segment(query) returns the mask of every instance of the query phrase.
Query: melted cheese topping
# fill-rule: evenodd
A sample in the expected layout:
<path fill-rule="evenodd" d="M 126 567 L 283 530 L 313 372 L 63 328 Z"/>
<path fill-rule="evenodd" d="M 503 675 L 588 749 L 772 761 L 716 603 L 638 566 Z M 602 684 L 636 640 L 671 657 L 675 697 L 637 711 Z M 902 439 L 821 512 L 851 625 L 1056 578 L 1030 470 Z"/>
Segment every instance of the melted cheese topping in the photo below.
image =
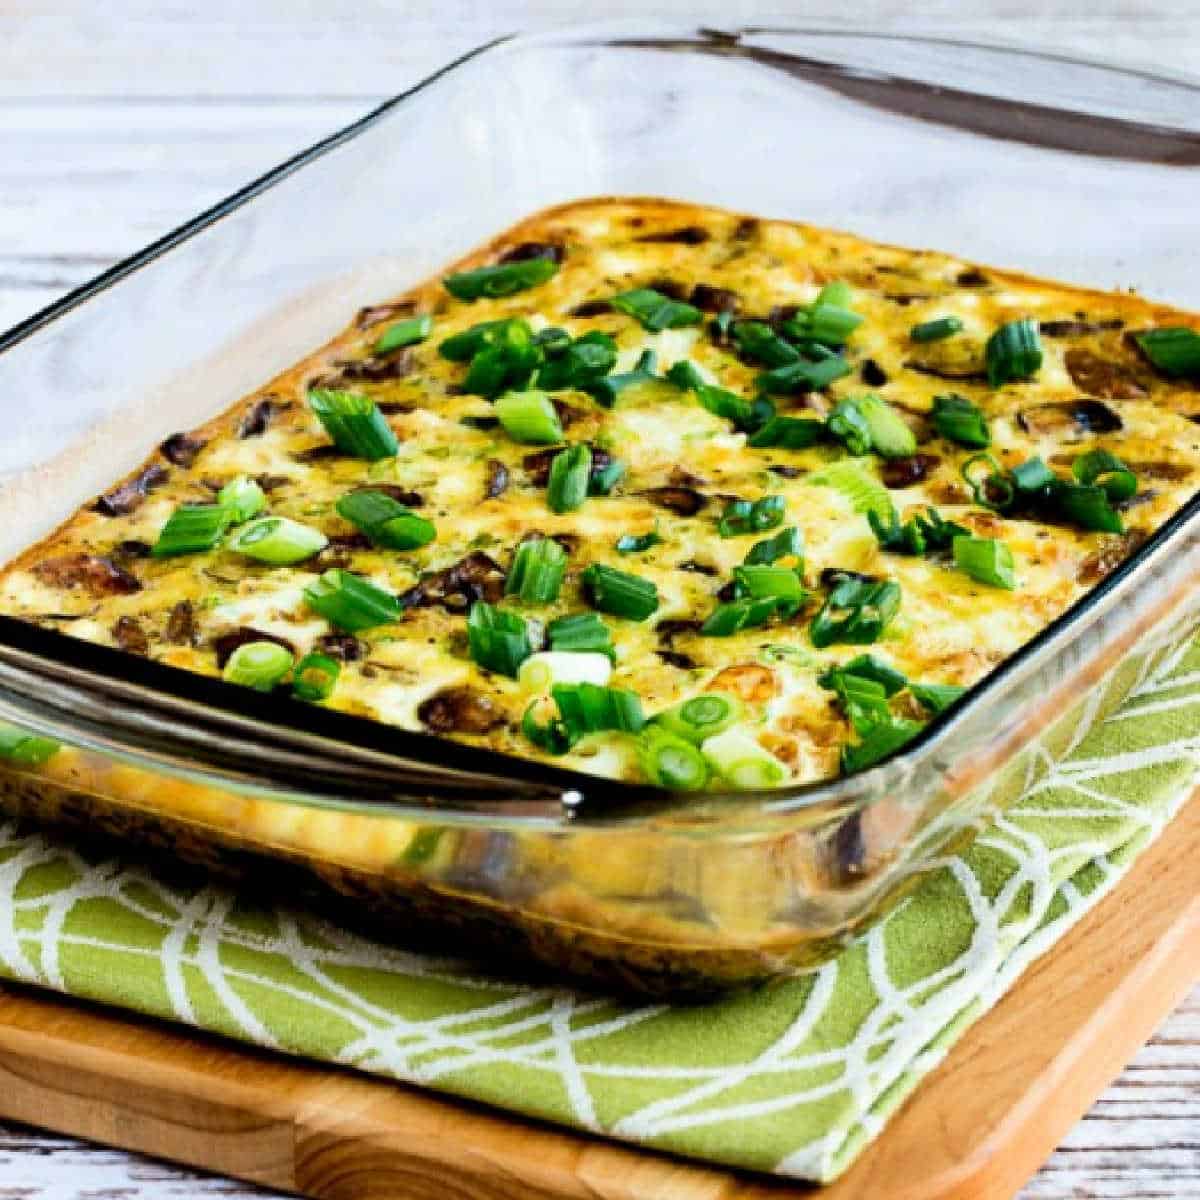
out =
<path fill-rule="evenodd" d="M 535 216 L 458 266 L 475 267 L 524 242 L 562 247 L 562 267 L 549 282 L 505 299 L 460 303 L 435 280 L 357 320 L 339 339 L 192 435 L 203 445 L 190 464 L 165 464 L 167 476 L 120 516 L 84 510 L 0 575 L 0 610 L 89 640 L 114 644 L 193 671 L 217 675 L 220 639 L 247 629 L 287 641 L 298 654 L 331 646 L 332 629 L 305 605 L 302 588 L 328 566 L 344 566 L 397 594 L 478 551 L 506 571 L 515 545 L 527 534 L 563 535 L 572 549 L 567 580 L 557 604 L 522 611 L 540 622 L 585 608 L 578 577 L 589 563 L 603 562 L 655 582 L 662 602 L 644 624 L 606 616 L 618 655 L 610 685 L 637 691 L 648 715 L 711 688 L 735 691 L 750 705 L 753 732 L 799 782 L 836 775 L 841 747 L 854 736 L 819 674 L 863 652 L 863 646 L 812 647 L 808 626 L 822 599 L 821 570 L 838 567 L 892 579 L 902 587 L 902 611 L 870 651 L 917 682 L 971 685 L 1056 618 L 1191 496 L 1200 464 L 1200 395 L 1193 384 L 1156 375 L 1126 336 L 1130 329 L 1200 321 L 1131 297 L 1088 292 L 973 266 L 946 255 L 875 245 L 848 235 L 658 201 L 585 201 Z M 847 455 L 835 442 L 801 451 L 749 448 L 745 437 L 685 393 L 664 388 L 605 409 L 578 391 L 555 394 L 568 409 L 567 441 L 600 444 L 628 468 L 612 495 L 590 498 L 577 513 L 553 514 L 526 458 L 537 450 L 469 421 L 491 416 L 489 401 L 460 392 L 466 368 L 438 356 L 438 343 L 483 321 L 524 316 L 534 327 L 611 333 L 620 351 L 615 371 L 629 371 L 646 348 L 656 351 L 661 371 L 686 358 L 710 381 L 748 398 L 761 367 L 743 361 L 707 324 L 649 334 L 632 318 L 590 303 L 636 287 L 654 286 L 689 296 L 699 284 L 736 293 L 739 315 L 765 318 L 778 306 L 805 304 L 834 278 L 849 281 L 862 322 L 845 351 L 853 372 L 818 393 L 777 398 L 781 415 L 823 416 L 839 399 L 872 390 L 904 411 L 929 462 L 920 481 L 890 492 L 902 519 L 935 504 L 942 516 L 1011 547 L 1019 582 L 1012 592 L 977 583 L 943 558 L 887 554 L 843 495 L 808 481 L 812 472 Z M 517 681 L 482 671 L 466 654 L 464 603 L 409 608 L 401 619 L 336 645 L 347 658 L 331 707 L 416 730 L 430 721 L 428 703 L 449 693 L 484 705 L 486 730 L 448 729 L 447 735 L 523 756 L 540 755 L 519 730 L 530 697 Z M 1136 470 L 1140 492 L 1124 514 L 1127 533 L 1113 536 L 997 515 L 973 504 L 959 472 L 970 452 L 936 436 L 926 417 L 936 394 L 967 396 L 987 414 L 996 458 L 1008 468 L 1038 454 L 1064 475 L 1077 454 L 1102 446 Z M 716 523 L 727 498 L 784 497 L 786 521 L 803 531 L 811 603 L 796 617 L 722 639 L 696 632 L 758 536 L 721 538 Z M 265 478 L 270 512 L 321 528 L 334 542 L 314 560 L 291 569 L 260 566 L 224 550 L 161 560 L 144 556 L 175 504 L 211 502 L 221 485 L 241 473 Z M 395 459 L 380 463 L 305 453 L 329 440 L 304 398 L 315 380 L 368 394 L 382 405 L 401 445 Z M 340 495 L 372 482 L 417 493 L 438 538 L 407 554 L 370 548 L 334 511 Z M 1033 379 L 994 390 L 983 376 L 983 342 L 1001 323 L 1023 317 L 1043 322 L 1044 365 Z M 600 775 L 636 778 L 639 770 L 629 737 L 596 734 L 559 761 Z M 392 321 L 415 311 L 433 315 L 433 337 L 380 363 L 370 349 Z M 1097 435 L 1051 406 L 1085 396 L 1105 407 L 1108 431 Z M 658 506 L 650 489 L 686 485 L 707 499 L 688 517 Z M 964 330 L 946 341 L 918 345 L 908 335 L 913 324 L 953 314 Z M 657 530 L 662 540 L 643 554 L 618 555 L 617 537 Z M 126 573 L 123 588 L 106 588 L 101 573 L 68 569 L 94 559 Z M 245 417 L 266 398 L 272 403 L 266 430 L 245 429 Z M 486 487 L 499 462 L 509 472 L 507 489 L 490 499 Z M 864 472 L 889 474 L 880 459 L 863 458 Z"/>

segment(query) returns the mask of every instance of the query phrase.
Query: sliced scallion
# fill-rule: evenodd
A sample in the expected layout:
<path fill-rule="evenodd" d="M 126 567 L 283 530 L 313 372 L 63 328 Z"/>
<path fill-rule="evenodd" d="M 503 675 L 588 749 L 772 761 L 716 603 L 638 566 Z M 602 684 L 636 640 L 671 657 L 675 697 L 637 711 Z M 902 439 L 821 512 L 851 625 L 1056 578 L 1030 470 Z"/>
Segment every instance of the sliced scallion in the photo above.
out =
<path fill-rule="evenodd" d="M 612 643 L 611 632 L 595 613 L 578 613 L 561 617 L 549 622 L 546 632 L 552 651 L 579 653 L 597 652 L 606 655 L 611 661 L 615 661 L 615 653 Z"/>
<path fill-rule="evenodd" d="M 598 331 L 592 331 L 569 343 L 541 367 L 537 376 L 537 387 L 552 391 L 570 388 L 584 390 L 590 384 L 609 373 L 617 361 L 617 346 L 611 335 Z M 551 350 L 539 341 L 545 354 Z"/>
<path fill-rule="evenodd" d="M 1172 377 L 1200 377 L 1200 332 L 1187 327 L 1164 327 L 1133 335 L 1139 346 L 1153 365 L 1165 374 Z"/>
<path fill-rule="evenodd" d="M 217 504 L 229 510 L 231 524 L 240 524 L 258 515 L 266 505 L 266 497 L 260 485 L 254 480 L 242 474 L 221 487 L 217 497 Z"/>
<path fill-rule="evenodd" d="M 56 754 L 62 748 L 60 743 L 49 738 L 39 736 L 5 722 L 0 722 L 0 758 L 11 764 L 30 767 L 41 766 Z"/>
<path fill-rule="evenodd" d="M 581 443 L 564 450 L 555 456 L 551 463 L 547 487 L 547 504 L 552 511 L 559 513 L 574 511 L 581 507 L 588 494 L 592 455 L 589 446 Z"/>
<path fill-rule="evenodd" d="M 725 538 L 763 532 L 782 523 L 786 509 L 785 497 L 778 495 L 767 495 L 753 502 L 739 499 L 728 502 L 718 521 L 718 532 Z"/>
<path fill-rule="evenodd" d="M 643 288 L 622 293 L 609 300 L 613 309 L 635 318 L 647 331 L 656 332 L 671 328 L 679 328 L 699 323 L 702 318 L 700 310 L 689 304 L 674 300 L 651 288 Z"/>
<path fill-rule="evenodd" d="M 922 706 L 934 715 L 939 715 L 969 690 L 963 686 L 947 684 L 923 684 L 915 683 L 910 685 L 910 691 Z"/>
<path fill-rule="evenodd" d="M 836 354 L 814 361 L 802 359 L 760 374 L 756 380 L 756 385 L 760 390 L 773 395 L 783 395 L 806 391 L 821 391 L 833 382 L 851 372 L 852 366 L 844 359 Z"/>
<path fill-rule="evenodd" d="M 757 431 L 748 438 L 747 444 L 753 448 L 807 449 L 823 441 L 828 434 L 824 423 L 818 420 L 781 417 L 776 416 L 769 420 Z"/>
<path fill-rule="evenodd" d="M 338 514 L 364 532 L 374 545 L 399 550 L 417 549 L 435 540 L 437 531 L 433 523 L 415 513 L 386 493 L 366 488 L 347 493 L 338 500 L 335 507 Z"/>
<path fill-rule="evenodd" d="M 899 610 L 902 590 L 895 581 L 882 581 L 847 578 L 835 585 L 810 627 L 810 637 L 815 647 L 822 648 L 835 643 L 870 644 L 878 639 Z"/>
<path fill-rule="evenodd" d="M 220 542 L 231 522 L 231 511 L 220 504 L 207 505 L 182 505 L 173 512 L 162 529 L 151 551 L 154 557 L 165 557 L 211 550 Z"/>
<path fill-rule="evenodd" d="M 1014 590 L 1016 586 L 1015 564 L 1011 549 L 1001 540 L 968 536 L 956 536 L 952 544 L 955 564 L 973 579 L 986 584 L 1008 590 Z"/>
<path fill-rule="evenodd" d="M 525 391 L 521 392 L 509 392 L 499 397 L 494 404 L 495 413 L 504 429 L 514 441 L 524 444 L 551 444 L 561 441 L 563 437 L 563 428 L 557 411 L 546 393 L 542 391 Z"/>
<path fill-rule="evenodd" d="M 308 394 L 310 405 L 335 445 L 345 454 L 370 461 L 395 456 L 398 446 L 397 437 L 372 399 L 352 392 L 316 388 Z"/>
<path fill-rule="evenodd" d="M 925 343 L 941 340 L 961 332 L 964 327 L 961 319 L 955 316 L 945 316 L 920 323 L 912 327 L 909 334 L 912 341 L 920 343 Z"/>
<path fill-rule="evenodd" d="M 483 602 L 476 602 L 471 608 L 467 624 L 469 650 L 472 660 L 484 669 L 515 678 L 521 665 L 532 653 L 527 622 L 518 615 Z"/>
<path fill-rule="evenodd" d="M 274 642 L 264 641 L 254 641 L 238 646 L 229 657 L 223 669 L 223 677 L 225 681 L 249 687 L 262 692 L 269 692 L 283 679 L 292 668 L 294 660 L 292 654 L 284 647 Z"/>
<path fill-rule="evenodd" d="M 1072 472 L 1078 482 L 1085 485 L 1101 486 L 1111 503 L 1118 503 L 1135 495 L 1137 490 L 1137 477 L 1116 455 L 1102 449 L 1093 449 L 1075 459 L 1072 465 Z"/>
<path fill-rule="evenodd" d="M 600 652 L 571 652 L 550 650 L 534 653 L 523 661 L 518 671 L 518 680 L 527 691 L 545 692 L 554 684 L 576 684 L 587 683 L 598 686 L 605 686 L 612 674 L 612 663 L 607 654 Z"/>
<path fill-rule="evenodd" d="M 971 456 L 962 465 L 961 474 L 971 491 L 976 503 L 996 511 L 1004 511 L 1012 505 L 1015 495 L 1015 489 L 1011 478 L 991 454 L 982 453 Z M 986 473 L 976 470 L 977 464 L 982 464 L 987 468 Z"/>
<path fill-rule="evenodd" d="M 601 612 L 641 622 L 657 611 L 660 602 L 657 588 L 653 582 L 602 564 L 592 564 L 582 573 L 581 581 L 590 603 Z"/>
<path fill-rule="evenodd" d="M 916 737 L 925 727 L 924 723 L 898 718 L 893 718 L 872 726 L 859 743 L 842 747 L 841 766 L 844 774 L 853 774 L 877 763 L 901 748 Z"/>
<path fill-rule="evenodd" d="M 248 523 L 236 531 L 227 541 L 227 549 L 244 556 L 274 566 L 287 566 L 309 559 L 328 546 L 328 539 L 321 531 L 288 518 L 278 517 L 263 517 Z"/>
<path fill-rule="evenodd" d="M 560 544 L 551 538 L 539 538 L 523 542 L 515 550 L 511 567 L 506 580 L 505 591 L 507 595 L 515 595 L 526 604 L 548 604 L 557 600 L 566 570 L 567 553 Z"/>
<path fill-rule="evenodd" d="M 634 692 L 584 682 L 574 684 L 560 683 L 552 687 L 551 694 L 558 708 L 561 720 L 573 739 L 591 733 L 609 731 L 638 733 L 646 723 L 639 697 Z"/>
<path fill-rule="evenodd" d="M 641 535 L 627 534 L 621 536 L 615 544 L 615 549 L 622 554 L 641 553 L 660 543 L 662 539 L 656 531 L 650 531 Z"/>
<path fill-rule="evenodd" d="M 294 668 L 292 684 L 294 693 L 297 698 L 312 703 L 319 703 L 329 699 L 335 689 L 341 669 L 338 661 L 326 655 L 318 653 L 310 653 L 301 659 Z"/>
<path fill-rule="evenodd" d="M 701 747 L 702 754 L 712 769 L 730 786 L 739 789 L 754 789 L 775 787 L 787 780 L 789 772 L 782 762 L 764 748 L 747 729 L 734 727 L 705 740 Z"/>
<path fill-rule="evenodd" d="M 734 579 L 738 594 L 753 599 L 773 598 L 779 615 L 786 618 L 792 616 L 802 608 L 807 596 L 798 572 L 791 567 L 770 565 L 743 565 L 734 569 Z"/>
<path fill-rule="evenodd" d="M 1037 323 L 1027 317 L 1001 325 L 989 338 L 986 344 L 985 352 L 988 381 L 991 387 L 998 388 L 1007 383 L 1030 378 L 1041 368 L 1043 355 Z"/>
<path fill-rule="evenodd" d="M 755 544 L 746 555 L 745 565 L 772 565 L 782 558 L 795 558 L 797 571 L 803 567 L 804 549 L 803 536 L 796 526 L 788 526 L 769 538 Z"/>
<path fill-rule="evenodd" d="M 768 596 L 762 598 L 737 600 L 718 605 L 701 626 L 700 635 L 708 637 L 728 637 L 748 628 L 756 628 L 766 623 L 778 610 L 778 603 L 774 597 Z"/>
<path fill-rule="evenodd" d="M 656 715 L 653 719 L 653 723 L 697 745 L 707 738 L 722 732 L 743 718 L 745 707 L 737 697 L 721 692 L 708 692 L 685 701 Z"/>
<path fill-rule="evenodd" d="M 934 397 L 931 413 L 931 422 L 939 435 L 959 445 L 972 449 L 983 449 L 990 445 L 990 433 L 984 414 L 973 402 L 959 395 L 952 393 Z"/>
<path fill-rule="evenodd" d="M 394 323 L 383 333 L 374 345 L 372 353 L 377 356 L 383 356 L 402 348 L 422 342 L 429 337 L 433 327 L 432 317 L 425 314 Z"/>
<path fill-rule="evenodd" d="M 402 606 L 396 596 L 376 586 L 367 580 L 344 569 L 330 569 L 304 589 L 305 600 L 309 607 L 331 624 L 345 632 L 354 633 L 398 620 L 402 612 Z"/>
<path fill-rule="evenodd" d="M 709 770 L 700 749 L 688 741 L 652 723 L 645 727 L 638 739 L 637 750 L 639 762 L 648 781 L 654 785 L 674 790 L 691 791 L 702 789 L 708 781 Z"/>
<path fill-rule="evenodd" d="M 457 299 L 470 302 L 483 298 L 493 299 L 506 297 L 546 282 L 558 272 L 558 264 L 549 258 L 533 258 L 451 274 L 443 279 L 443 286 Z"/>

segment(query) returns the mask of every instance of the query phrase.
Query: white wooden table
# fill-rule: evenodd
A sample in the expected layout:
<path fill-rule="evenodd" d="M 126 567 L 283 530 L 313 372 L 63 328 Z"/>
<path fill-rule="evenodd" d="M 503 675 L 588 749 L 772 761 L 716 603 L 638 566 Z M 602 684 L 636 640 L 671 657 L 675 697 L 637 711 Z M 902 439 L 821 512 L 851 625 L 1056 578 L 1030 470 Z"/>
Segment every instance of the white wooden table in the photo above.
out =
<path fill-rule="evenodd" d="M 352 6 L 309 0 L 211 0 L 194 5 L 136 0 L 0 0 L 0 329 L 35 310 L 280 160 L 472 46 L 501 32 L 575 19 L 654 13 L 726 28 L 742 24 L 844 23 L 844 3 L 816 0 L 801 7 L 778 2 L 613 0 L 598 4 L 575 0 L 359 0 Z M 1200 992 L 1198 988 L 1097 1104 L 1023 1193 L 1021 1198 L 1200 1197 Z M 942 35 L 1034 43 L 1154 68 L 1200 73 L 1200 2 L 1193 0 L 1092 3 L 1038 0 L 929 0 L 919 8 L 924 28 Z M 262 1197 L 266 1192 L 32 1130 L 0 1127 L 0 1200 L 164 1200 L 168 1197 Z M 861 0 L 854 13 L 861 24 L 915 28 L 907 0 Z"/>

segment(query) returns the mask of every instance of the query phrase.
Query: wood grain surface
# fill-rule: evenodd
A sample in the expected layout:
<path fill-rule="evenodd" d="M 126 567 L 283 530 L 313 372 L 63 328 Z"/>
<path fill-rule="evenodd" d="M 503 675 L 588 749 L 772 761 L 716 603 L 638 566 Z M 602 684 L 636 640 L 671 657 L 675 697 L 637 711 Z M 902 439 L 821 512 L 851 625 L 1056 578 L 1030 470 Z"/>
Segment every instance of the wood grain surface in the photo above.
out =
<path fill-rule="evenodd" d="M 360 0 L 352 6 L 313 0 L 208 0 L 202 5 L 126 0 L 96 6 L 83 0 L 0 0 L 0 328 L 6 327 L 165 231 L 296 149 L 333 129 L 472 46 L 502 32 L 586 18 L 655 14 L 714 26 L 845 23 L 845 5 L 821 0 L 799 6 L 779 0 L 621 0 L 598 4 L 572 0 Z M 1023 1199 L 1200 1197 L 1200 996 L 1197 989 L 1076 1127 L 1021 1195 Z M 854 23 L 879 28 L 915 28 L 945 36 L 1035 44 L 1165 70 L 1200 72 L 1200 1 L 930 0 L 916 9 L 906 0 L 865 0 L 854 8 Z M 262 1190 L 13 1125 L 0 1125 L 0 1200 L 163 1200 L 167 1197 L 266 1197 Z"/>

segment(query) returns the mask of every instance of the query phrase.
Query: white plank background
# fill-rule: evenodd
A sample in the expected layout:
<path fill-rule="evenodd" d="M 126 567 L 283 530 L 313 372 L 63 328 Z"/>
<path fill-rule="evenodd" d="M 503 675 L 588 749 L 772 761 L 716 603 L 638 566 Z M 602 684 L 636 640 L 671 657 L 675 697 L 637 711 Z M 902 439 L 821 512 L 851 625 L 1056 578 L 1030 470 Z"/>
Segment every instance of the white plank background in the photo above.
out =
<path fill-rule="evenodd" d="M 846 4 L 676 0 L 493 0 L 358 0 L 353 6 L 320 0 L 107 0 L 0 0 L 0 328 L 6 327 L 223 196 L 236 186 L 466 50 L 502 32 L 603 16 L 663 15 L 713 26 L 845 23 Z M 1021 1200 L 1200 1198 L 1200 989 L 1196 990 L 1095 1106 L 1022 1193 Z M 1084 0 L 927 0 L 916 9 L 906 0 L 862 0 L 853 11 L 858 24 L 1041 45 L 1151 68 L 1200 74 L 1200 0 L 1131 0 L 1088 3 Z M 260 1190 L 24 1128 L 0 1126 L 0 1200 L 166 1200 L 170 1197 L 266 1197 Z"/>

